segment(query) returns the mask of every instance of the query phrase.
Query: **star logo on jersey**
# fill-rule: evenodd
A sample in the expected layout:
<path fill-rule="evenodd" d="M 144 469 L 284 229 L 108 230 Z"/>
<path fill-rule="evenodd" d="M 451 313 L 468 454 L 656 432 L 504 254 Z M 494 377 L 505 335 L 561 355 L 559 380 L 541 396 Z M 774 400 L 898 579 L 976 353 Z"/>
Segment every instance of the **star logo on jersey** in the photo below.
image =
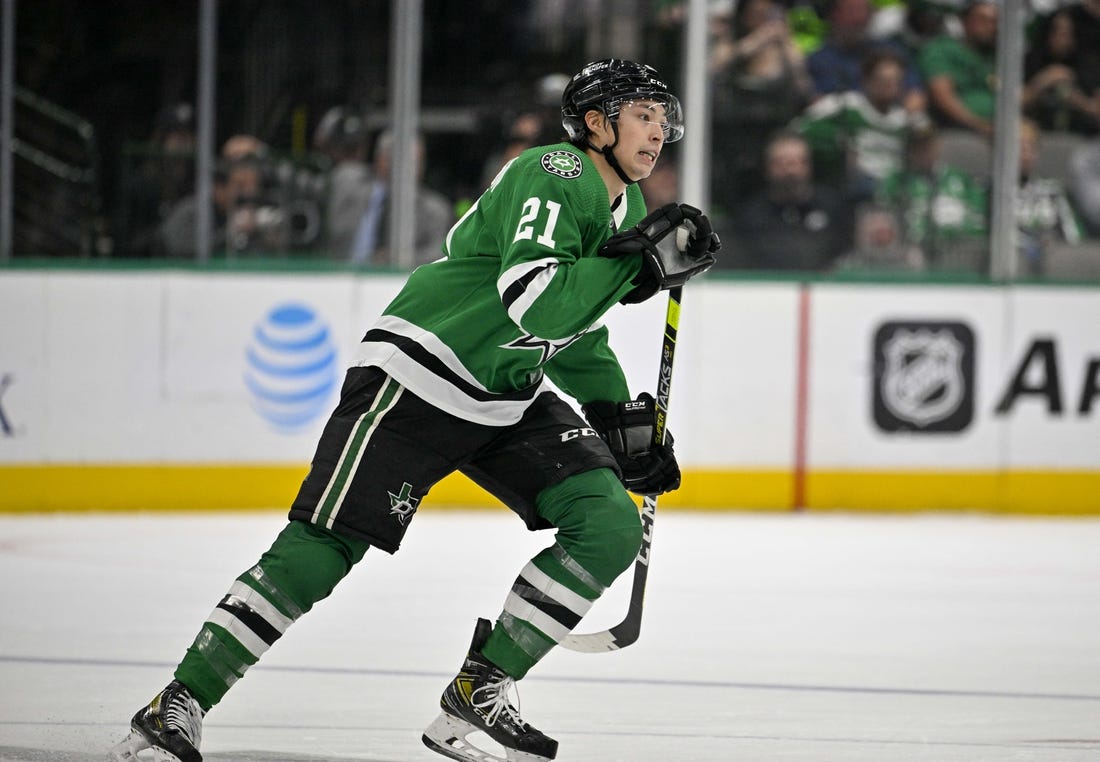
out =
<path fill-rule="evenodd" d="M 540 365 L 545 363 L 556 354 L 581 338 L 585 334 L 583 332 L 567 338 L 556 340 L 545 339 L 529 334 L 525 334 L 501 347 L 508 349 L 522 349 L 537 350 L 541 351 Z"/>
<path fill-rule="evenodd" d="M 391 509 L 390 514 L 397 516 L 399 522 L 404 525 L 417 510 L 419 499 L 411 497 L 412 485 L 405 481 L 397 494 L 388 491 L 391 505 Z"/>
<path fill-rule="evenodd" d="M 580 157 L 572 152 L 564 150 L 547 152 L 541 159 L 541 163 L 544 170 L 552 174 L 568 179 L 576 178 L 581 174 L 583 167 Z"/>

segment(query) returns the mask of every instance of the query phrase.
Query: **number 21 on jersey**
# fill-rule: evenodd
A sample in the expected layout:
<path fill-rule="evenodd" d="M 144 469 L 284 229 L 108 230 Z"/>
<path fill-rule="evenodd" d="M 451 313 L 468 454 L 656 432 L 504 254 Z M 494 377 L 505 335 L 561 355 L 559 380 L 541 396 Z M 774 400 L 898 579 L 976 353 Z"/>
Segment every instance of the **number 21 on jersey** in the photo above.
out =
<path fill-rule="evenodd" d="M 533 238 L 538 244 L 551 248 L 556 248 L 556 243 L 553 237 L 561 207 L 559 203 L 548 200 L 544 201 L 537 197 L 531 197 L 524 203 L 522 216 L 519 221 L 513 243 L 523 240 L 529 240 Z M 541 220 L 544 206 L 546 211 L 546 220 L 541 226 L 542 232 L 536 235 L 535 230 Z"/>

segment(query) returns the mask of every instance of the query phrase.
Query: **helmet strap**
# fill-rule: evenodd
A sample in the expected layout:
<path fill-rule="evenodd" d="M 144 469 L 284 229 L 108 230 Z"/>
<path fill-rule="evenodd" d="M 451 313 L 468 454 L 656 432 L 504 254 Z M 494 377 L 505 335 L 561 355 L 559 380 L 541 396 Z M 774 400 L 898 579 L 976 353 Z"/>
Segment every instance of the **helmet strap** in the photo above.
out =
<path fill-rule="evenodd" d="M 609 165 L 615 172 L 618 177 L 627 185 L 633 184 L 638 181 L 632 179 L 626 175 L 613 151 L 619 141 L 619 135 L 616 121 L 611 120 L 611 124 L 615 137 L 615 141 L 611 144 L 605 145 L 601 148 L 597 148 L 589 141 L 590 146 L 602 154 Z"/>

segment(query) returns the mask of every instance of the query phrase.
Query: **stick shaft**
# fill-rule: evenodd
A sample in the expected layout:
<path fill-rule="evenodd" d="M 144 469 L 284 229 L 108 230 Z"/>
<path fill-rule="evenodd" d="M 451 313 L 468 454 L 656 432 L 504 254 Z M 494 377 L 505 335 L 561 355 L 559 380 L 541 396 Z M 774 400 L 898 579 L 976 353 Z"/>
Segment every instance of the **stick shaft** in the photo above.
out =
<path fill-rule="evenodd" d="M 639 636 L 644 602 L 644 596 L 649 566 L 657 501 L 657 495 L 644 495 L 641 515 L 643 535 L 640 549 L 634 564 L 634 573 L 630 599 L 626 616 L 621 623 L 601 632 L 567 635 L 560 644 L 575 651 L 592 653 L 617 650 L 635 642 Z M 676 287 L 669 291 L 668 301 L 657 384 L 656 405 L 656 420 L 654 428 L 654 440 L 656 444 L 663 444 L 666 434 L 672 375 L 678 332 L 682 287 Z"/>

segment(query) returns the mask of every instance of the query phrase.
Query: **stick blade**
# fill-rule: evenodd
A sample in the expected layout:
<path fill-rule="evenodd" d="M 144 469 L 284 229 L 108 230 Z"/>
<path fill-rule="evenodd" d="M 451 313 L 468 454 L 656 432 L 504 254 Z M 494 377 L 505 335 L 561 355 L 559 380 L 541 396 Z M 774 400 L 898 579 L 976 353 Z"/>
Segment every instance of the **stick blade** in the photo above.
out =
<path fill-rule="evenodd" d="M 602 653 L 621 649 L 636 642 L 640 633 L 640 621 L 631 621 L 629 618 L 621 624 L 604 631 L 591 633 L 571 633 L 559 644 L 573 651 L 585 653 Z"/>
<path fill-rule="evenodd" d="M 616 642 L 614 637 L 609 630 L 600 632 L 580 634 L 571 634 L 561 641 L 560 645 L 571 650 L 583 653 L 599 653 L 617 650 L 622 647 Z"/>

